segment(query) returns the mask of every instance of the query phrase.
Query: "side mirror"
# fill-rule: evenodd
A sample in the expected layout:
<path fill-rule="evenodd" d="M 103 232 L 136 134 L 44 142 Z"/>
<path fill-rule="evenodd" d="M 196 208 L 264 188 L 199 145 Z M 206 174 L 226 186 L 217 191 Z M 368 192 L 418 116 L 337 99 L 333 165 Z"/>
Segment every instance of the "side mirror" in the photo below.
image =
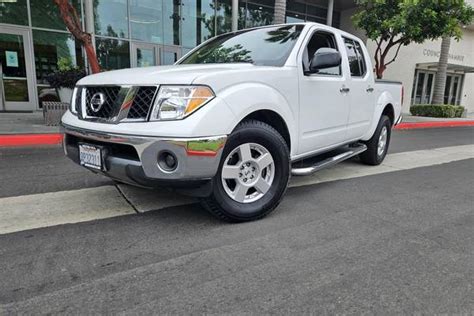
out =
<path fill-rule="evenodd" d="M 319 48 L 315 53 L 313 57 L 310 62 L 309 69 L 311 73 L 317 73 L 321 69 L 336 67 L 340 66 L 342 59 L 340 54 L 337 50 L 330 48 Z"/>

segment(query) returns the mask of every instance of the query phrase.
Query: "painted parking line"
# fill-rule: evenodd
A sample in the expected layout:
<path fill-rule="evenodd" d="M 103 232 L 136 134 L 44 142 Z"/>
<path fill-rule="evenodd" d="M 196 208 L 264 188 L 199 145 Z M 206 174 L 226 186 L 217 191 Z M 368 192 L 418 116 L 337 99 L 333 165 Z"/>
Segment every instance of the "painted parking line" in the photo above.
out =
<path fill-rule="evenodd" d="M 64 191 L 3 198 L 0 201 L 0 234 L 8 233 L 63 224 L 74 223 L 107 218 L 136 213 L 133 208 L 124 198 L 115 187 L 110 185 L 100 187 L 90 188 L 68 191 Z"/>
<path fill-rule="evenodd" d="M 0 199 L 0 234 L 10 233 L 37 228 L 95 220 L 161 209 L 172 206 L 178 206 L 196 202 L 196 200 L 163 190 L 145 190 L 123 185 L 116 186 L 107 186 L 68 191 L 10 197 Z M 462 160 L 474 158 L 474 145 L 466 145 L 392 154 L 388 156 L 383 164 L 379 166 L 366 166 L 354 161 L 345 162 L 310 176 L 300 177 L 293 177 L 289 187 L 294 187 L 380 174 L 437 165 Z"/>

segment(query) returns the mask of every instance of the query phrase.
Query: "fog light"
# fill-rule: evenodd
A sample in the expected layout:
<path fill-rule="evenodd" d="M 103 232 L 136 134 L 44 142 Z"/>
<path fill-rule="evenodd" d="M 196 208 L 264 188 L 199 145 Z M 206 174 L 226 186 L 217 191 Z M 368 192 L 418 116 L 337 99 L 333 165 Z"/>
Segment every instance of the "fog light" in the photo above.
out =
<path fill-rule="evenodd" d="M 177 168 L 178 162 L 176 157 L 173 153 L 166 151 L 162 152 L 158 155 L 158 164 L 160 168 L 161 169 L 166 172 L 170 172 L 175 170 Z"/>

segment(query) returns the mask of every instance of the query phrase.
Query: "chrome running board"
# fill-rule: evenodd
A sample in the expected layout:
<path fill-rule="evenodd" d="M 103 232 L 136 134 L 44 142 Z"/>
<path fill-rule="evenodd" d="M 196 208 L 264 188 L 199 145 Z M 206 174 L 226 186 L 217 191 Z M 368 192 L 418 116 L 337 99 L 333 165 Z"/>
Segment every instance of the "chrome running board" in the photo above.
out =
<path fill-rule="evenodd" d="M 347 148 L 347 151 L 340 153 L 332 157 L 319 161 L 312 165 L 307 167 L 297 168 L 292 168 L 292 176 L 304 176 L 312 174 L 321 170 L 335 165 L 336 164 L 355 156 L 358 155 L 367 150 L 367 146 L 364 144 L 357 144 L 356 146 Z"/>

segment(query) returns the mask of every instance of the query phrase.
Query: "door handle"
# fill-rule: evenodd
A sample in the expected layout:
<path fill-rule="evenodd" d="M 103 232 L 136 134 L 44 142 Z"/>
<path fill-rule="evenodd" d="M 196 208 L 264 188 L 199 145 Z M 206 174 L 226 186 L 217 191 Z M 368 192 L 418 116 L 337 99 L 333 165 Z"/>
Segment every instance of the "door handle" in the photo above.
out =
<path fill-rule="evenodd" d="M 372 93 L 374 90 L 374 88 L 372 87 L 370 87 L 365 90 L 369 93 Z"/>
<path fill-rule="evenodd" d="M 350 88 L 348 88 L 344 86 L 342 88 L 341 86 L 340 92 L 342 93 L 346 93 L 350 92 Z"/>

